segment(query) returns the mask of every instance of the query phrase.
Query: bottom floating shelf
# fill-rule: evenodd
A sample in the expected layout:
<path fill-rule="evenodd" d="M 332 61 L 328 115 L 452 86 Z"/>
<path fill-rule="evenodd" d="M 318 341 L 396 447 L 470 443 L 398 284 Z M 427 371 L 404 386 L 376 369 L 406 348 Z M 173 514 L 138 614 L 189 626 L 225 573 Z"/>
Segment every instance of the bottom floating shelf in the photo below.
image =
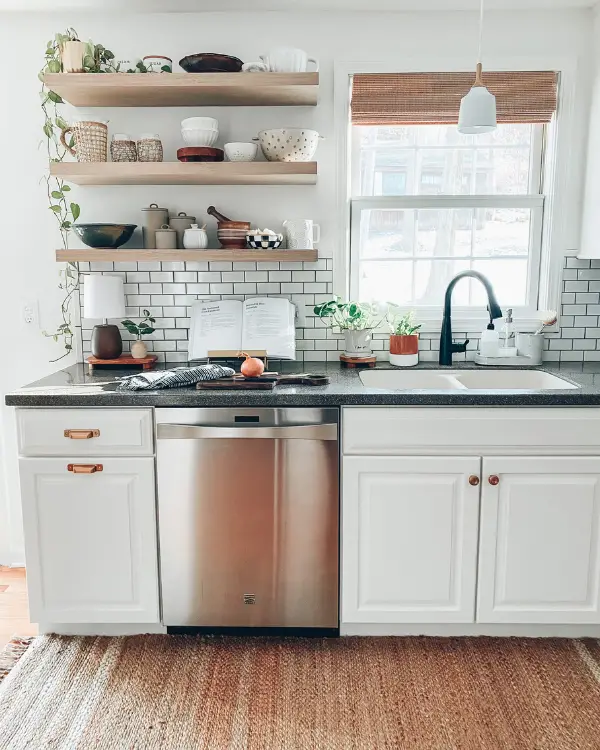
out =
<path fill-rule="evenodd" d="M 61 249 L 56 251 L 56 261 L 62 262 L 107 261 L 125 262 L 150 261 L 257 261 L 297 262 L 299 261 L 314 262 L 318 260 L 318 249 L 302 250 L 259 250 L 253 249 L 231 250 L 227 249 L 187 250 L 134 249 L 130 250 L 110 249 L 90 249 Z"/>

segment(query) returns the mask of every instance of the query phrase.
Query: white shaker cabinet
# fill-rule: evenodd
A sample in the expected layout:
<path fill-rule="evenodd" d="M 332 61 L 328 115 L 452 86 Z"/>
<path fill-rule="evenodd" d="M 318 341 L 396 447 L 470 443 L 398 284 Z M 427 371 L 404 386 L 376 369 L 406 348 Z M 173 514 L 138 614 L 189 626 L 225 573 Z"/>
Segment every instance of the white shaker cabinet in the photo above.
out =
<path fill-rule="evenodd" d="M 496 457 L 483 459 L 477 619 L 481 623 L 600 623 L 600 458 L 554 457 Z"/>
<path fill-rule="evenodd" d="M 343 458 L 342 553 L 342 623 L 441 623 L 474 622 L 475 609 L 476 569 L 481 460 L 476 457 L 407 457 L 347 456 Z"/>
<path fill-rule="evenodd" d="M 51 623 L 159 623 L 159 606 L 154 474 L 153 457 L 87 458 L 77 460 L 70 458 L 20 458 L 20 467 L 31 621 Z M 102 467 L 90 473 L 89 467 Z"/>

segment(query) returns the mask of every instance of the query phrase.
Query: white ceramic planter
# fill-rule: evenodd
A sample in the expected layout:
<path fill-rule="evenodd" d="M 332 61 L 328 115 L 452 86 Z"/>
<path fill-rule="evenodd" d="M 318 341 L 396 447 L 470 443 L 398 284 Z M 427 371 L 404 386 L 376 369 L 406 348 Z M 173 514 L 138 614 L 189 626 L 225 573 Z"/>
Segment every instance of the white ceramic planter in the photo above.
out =
<path fill-rule="evenodd" d="M 141 340 L 137 340 L 132 343 L 131 348 L 131 354 L 134 359 L 142 359 L 146 357 L 148 352 L 146 343 Z"/>
<path fill-rule="evenodd" d="M 344 353 L 346 357 L 364 358 L 372 356 L 371 346 L 372 332 L 371 328 L 362 330 L 344 330 L 345 340 L 345 349 Z"/>

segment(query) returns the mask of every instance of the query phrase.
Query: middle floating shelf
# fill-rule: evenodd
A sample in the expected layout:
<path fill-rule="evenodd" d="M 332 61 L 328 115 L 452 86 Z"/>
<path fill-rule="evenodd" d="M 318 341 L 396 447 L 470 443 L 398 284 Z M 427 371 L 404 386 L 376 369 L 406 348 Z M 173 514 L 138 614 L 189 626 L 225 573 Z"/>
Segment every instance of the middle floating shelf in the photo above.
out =
<path fill-rule="evenodd" d="M 60 262 L 105 261 L 174 261 L 263 261 L 294 262 L 301 261 L 314 262 L 318 260 L 318 249 L 305 250 L 277 249 L 273 250 L 267 249 L 244 249 L 236 250 L 224 249 L 204 250 L 166 249 L 162 250 L 154 249 L 64 249 L 56 250 L 56 260 Z"/>
<path fill-rule="evenodd" d="M 54 162 L 50 164 L 50 175 L 75 184 L 88 186 L 113 185 L 312 185 L 317 183 L 317 162 L 200 162 L 194 163 L 172 162 Z"/>

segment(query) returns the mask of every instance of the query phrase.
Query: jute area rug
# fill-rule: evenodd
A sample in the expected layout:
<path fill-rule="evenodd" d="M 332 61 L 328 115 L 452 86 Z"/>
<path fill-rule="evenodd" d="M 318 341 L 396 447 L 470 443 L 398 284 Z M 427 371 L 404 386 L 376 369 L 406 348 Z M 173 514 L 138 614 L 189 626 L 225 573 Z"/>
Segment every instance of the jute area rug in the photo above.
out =
<path fill-rule="evenodd" d="M 118 637 L 44 637 L 36 638 L 0 686 L 0 750 L 330 750 L 512 750 L 600 749 L 600 644 L 596 641 L 469 638 L 440 639 L 426 638 L 254 639 L 157 636 Z"/>

